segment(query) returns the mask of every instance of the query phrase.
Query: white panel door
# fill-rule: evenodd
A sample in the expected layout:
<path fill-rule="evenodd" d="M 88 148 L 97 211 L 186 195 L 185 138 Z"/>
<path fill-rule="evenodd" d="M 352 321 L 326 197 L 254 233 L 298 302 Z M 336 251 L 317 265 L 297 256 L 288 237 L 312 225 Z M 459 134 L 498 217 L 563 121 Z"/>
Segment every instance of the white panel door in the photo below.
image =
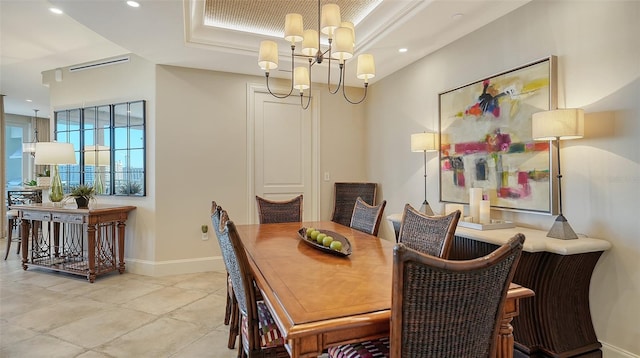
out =
<path fill-rule="evenodd" d="M 302 110 L 299 101 L 299 97 L 294 96 L 284 99 L 275 98 L 268 93 L 256 92 L 254 98 L 254 144 L 253 148 L 254 168 L 254 194 L 270 200 L 285 200 L 303 194 L 303 220 L 311 220 L 313 200 L 312 189 L 312 110 Z M 257 223 L 257 210 L 254 204 L 252 218 Z"/>

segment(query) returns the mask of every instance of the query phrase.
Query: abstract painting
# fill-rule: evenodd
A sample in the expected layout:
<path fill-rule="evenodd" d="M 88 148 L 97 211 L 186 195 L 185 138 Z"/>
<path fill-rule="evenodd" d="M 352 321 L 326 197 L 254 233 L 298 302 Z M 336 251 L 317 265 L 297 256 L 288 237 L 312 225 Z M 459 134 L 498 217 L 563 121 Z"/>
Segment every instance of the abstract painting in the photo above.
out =
<path fill-rule="evenodd" d="M 556 108 L 556 60 L 554 56 L 546 58 L 439 94 L 440 172 L 440 198 L 441 202 L 469 203 L 469 188 L 482 188 L 484 197 L 490 201 L 493 208 L 543 212 L 552 214 L 556 212 L 552 153 L 553 148 L 548 141 L 533 141 L 531 131 L 531 118 L 533 113 Z"/>

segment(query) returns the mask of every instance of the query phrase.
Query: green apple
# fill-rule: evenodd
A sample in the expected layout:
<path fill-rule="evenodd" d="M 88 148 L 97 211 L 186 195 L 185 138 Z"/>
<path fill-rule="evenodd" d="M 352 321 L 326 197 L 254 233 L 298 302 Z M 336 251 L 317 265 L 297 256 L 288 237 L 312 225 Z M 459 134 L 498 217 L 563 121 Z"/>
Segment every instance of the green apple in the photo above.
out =
<path fill-rule="evenodd" d="M 327 235 L 323 233 L 320 233 L 316 238 L 317 243 L 322 244 L 323 240 Z"/>
<path fill-rule="evenodd" d="M 310 237 L 312 240 L 316 240 L 317 236 L 321 233 L 319 231 L 315 230 L 310 233 Z"/>
<path fill-rule="evenodd" d="M 342 243 L 339 241 L 335 240 L 331 242 L 330 247 L 332 249 L 336 251 L 341 251 L 342 249 Z"/>
<path fill-rule="evenodd" d="M 310 237 L 311 233 L 316 230 L 314 229 L 316 228 L 309 227 L 311 228 L 307 228 L 306 231 L 306 236 L 309 237 Z"/>
<path fill-rule="evenodd" d="M 332 242 L 334 241 L 333 237 L 329 236 L 325 236 L 322 242 L 323 246 L 328 247 L 329 247 Z"/>

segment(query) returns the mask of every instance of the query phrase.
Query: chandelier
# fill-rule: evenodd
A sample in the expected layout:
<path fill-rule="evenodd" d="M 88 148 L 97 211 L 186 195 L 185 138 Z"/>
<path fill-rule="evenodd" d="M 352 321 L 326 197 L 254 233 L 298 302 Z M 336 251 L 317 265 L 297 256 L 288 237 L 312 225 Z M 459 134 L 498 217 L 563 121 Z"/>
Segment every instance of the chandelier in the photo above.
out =
<path fill-rule="evenodd" d="M 353 57 L 355 42 L 355 29 L 353 23 L 341 21 L 339 5 L 335 4 L 326 4 L 321 7 L 320 0 L 318 0 L 318 30 L 310 29 L 304 30 L 302 15 L 295 13 L 288 13 L 285 18 L 285 24 L 284 39 L 290 42 L 291 52 L 291 71 L 292 75 L 289 93 L 283 94 L 274 93 L 269 86 L 269 72 L 278 68 L 278 46 L 276 42 L 268 40 L 262 41 L 260 45 L 258 64 L 261 69 L 265 71 L 266 82 L 269 93 L 276 98 L 285 98 L 291 96 L 294 89 L 299 90 L 300 102 L 303 109 L 308 109 L 311 99 L 311 68 L 316 64 L 322 64 L 326 59 L 328 68 L 327 81 L 327 86 L 330 93 L 335 95 L 342 87 L 342 93 L 345 100 L 352 104 L 358 104 L 364 101 L 367 95 L 368 81 L 375 76 L 375 66 L 372 54 L 360 54 L 357 59 L 357 78 L 364 80 L 364 94 L 360 100 L 352 100 L 346 95 L 344 75 L 346 71 L 346 62 Z M 334 90 L 330 86 L 332 61 L 338 64 L 339 76 L 338 84 Z M 328 37 L 328 48 L 323 50 L 320 46 L 321 33 Z M 307 60 L 308 66 L 295 67 L 295 58 L 303 58 Z M 297 42 L 302 42 L 301 54 L 295 52 Z M 308 91 L 306 105 L 304 99 L 304 90 Z"/>

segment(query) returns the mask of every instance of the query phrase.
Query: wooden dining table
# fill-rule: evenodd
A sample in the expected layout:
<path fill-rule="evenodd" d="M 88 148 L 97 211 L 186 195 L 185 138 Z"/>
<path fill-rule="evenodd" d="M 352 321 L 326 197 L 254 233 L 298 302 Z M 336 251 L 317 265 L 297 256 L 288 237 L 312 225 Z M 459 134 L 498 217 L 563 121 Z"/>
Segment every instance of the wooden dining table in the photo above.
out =
<path fill-rule="evenodd" d="M 285 338 L 285 345 L 291 357 L 316 357 L 330 346 L 363 341 L 389 335 L 394 243 L 330 221 L 318 222 L 238 225 L 237 229 L 248 254 L 249 262 L 264 300 Z M 514 342 L 510 322 L 518 313 L 518 303 L 521 298 L 533 296 L 533 291 L 513 283 L 509 289 L 498 340 L 497 357 L 513 357 Z M 338 256 L 314 248 L 299 237 L 298 230 L 303 227 L 308 227 L 335 232 L 347 238 L 351 245 L 352 253 L 347 256 Z"/>

